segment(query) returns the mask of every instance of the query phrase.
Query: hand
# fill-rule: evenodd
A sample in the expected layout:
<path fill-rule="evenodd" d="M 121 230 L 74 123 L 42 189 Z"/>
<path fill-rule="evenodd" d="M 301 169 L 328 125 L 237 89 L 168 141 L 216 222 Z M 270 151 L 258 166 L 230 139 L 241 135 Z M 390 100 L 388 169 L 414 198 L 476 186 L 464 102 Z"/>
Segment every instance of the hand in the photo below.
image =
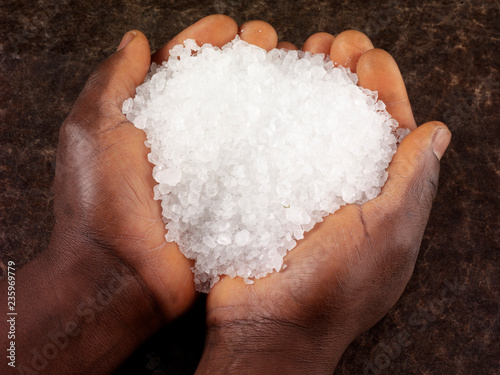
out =
<path fill-rule="evenodd" d="M 167 320 L 171 320 L 186 311 L 196 298 L 190 262 L 180 252 L 177 244 L 165 242 L 164 237 L 166 233 L 160 202 L 153 199 L 153 187 L 156 183 L 152 176 L 152 166 L 148 161 L 147 155 L 150 151 L 144 144 L 145 134 L 126 119 L 120 110 L 124 100 L 135 95 L 135 88 L 144 81 L 150 65 L 150 53 L 147 39 L 142 33 L 135 31 L 126 34 L 118 51 L 101 65 L 91 76 L 67 119 L 62 126 L 57 157 L 55 184 L 55 200 L 56 234 L 72 236 L 83 242 L 93 256 L 104 253 L 129 267 L 145 285 Z M 188 38 L 195 38 L 201 43 L 211 43 L 220 47 L 233 39 L 237 32 L 237 26 L 233 20 L 225 16 L 210 16 L 199 21 L 176 36 L 151 58 L 159 64 L 168 57 L 168 50 Z"/>
<path fill-rule="evenodd" d="M 182 32 L 151 57 L 147 38 L 140 32 L 126 33 L 118 51 L 100 65 L 89 79 L 67 119 L 61 127 L 54 186 L 55 223 L 49 247 L 16 274 L 16 297 L 21 303 L 15 308 L 22 320 L 16 332 L 17 368 L 24 373 L 110 373 L 150 335 L 164 324 L 185 312 L 196 297 L 190 262 L 179 251 L 178 247 L 165 241 L 165 227 L 162 219 L 160 202 L 153 200 L 152 166 L 148 161 L 144 133 L 127 121 L 121 110 L 123 101 L 134 94 L 136 87 L 142 83 L 149 69 L 151 58 L 159 64 L 166 57 L 170 48 L 188 38 L 221 46 L 232 40 L 237 32 L 237 24 L 227 16 L 212 16 L 201 20 Z M 9 348 L 8 335 L 2 331 L 0 342 L 2 348 Z M 7 279 L 0 281 L 2 296 L 7 296 Z M 7 361 L 0 361 L 0 373 L 8 373 Z M 7 309 L 7 303 L 2 303 L 0 309 Z"/>
<path fill-rule="evenodd" d="M 346 31 L 336 37 L 323 33 L 312 35 L 303 46 L 306 52 L 329 54 L 334 62 L 349 68 L 359 75 L 359 85 L 378 92 L 393 117 L 411 132 L 401 144 L 388 169 L 389 177 L 380 196 L 362 205 L 347 205 L 315 226 L 285 258 L 286 269 L 255 281 L 254 285 L 246 285 L 242 279 L 223 277 L 213 288 L 207 298 L 207 322 L 208 330 L 204 354 L 197 373 L 268 374 L 332 373 L 345 348 L 358 335 L 369 328 L 385 315 L 401 295 L 412 273 L 433 200 L 437 190 L 439 162 L 450 140 L 450 133 L 443 123 L 432 122 L 416 127 L 404 83 L 396 63 L 387 52 L 374 48 L 368 37 L 358 31 Z M 276 47 L 275 32 L 270 25 L 257 21 L 241 26 L 244 31 L 241 37 L 266 49 Z M 281 46 L 296 48 L 287 42 Z"/>

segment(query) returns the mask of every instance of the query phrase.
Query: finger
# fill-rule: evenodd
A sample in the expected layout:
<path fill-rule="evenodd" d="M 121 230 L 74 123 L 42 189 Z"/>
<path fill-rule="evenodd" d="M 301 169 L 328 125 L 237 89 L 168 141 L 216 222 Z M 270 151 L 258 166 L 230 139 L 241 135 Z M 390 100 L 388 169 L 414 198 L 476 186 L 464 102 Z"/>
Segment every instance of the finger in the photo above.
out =
<path fill-rule="evenodd" d="M 278 42 L 278 37 L 276 32 L 274 28 L 269 24 L 263 21 L 256 20 L 247 22 L 240 26 L 239 30 L 239 34 L 240 38 L 248 43 L 255 45 L 264 49 L 268 51 L 276 47 Z"/>
<path fill-rule="evenodd" d="M 451 134 L 445 125 L 439 122 L 429 122 L 412 131 L 401 143 L 388 168 L 388 179 L 379 196 L 363 205 L 362 208 L 367 217 L 371 218 L 378 217 L 386 223 L 395 226 L 394 233 L 401 239 L 410 243 L 415 243 L 415 236 L 422 236 L 437 189 L 439 170 L 439 162 L 451 139 Z M 375 219 L 375 228 L 380 224 Z"/>
<path fill-rule="evenodd" d="M 136 87 L 143 82 L 150 66 L 150 52 L 148 40 L 140 31 L 135 30 L 126 33 L 121 42 L 117 51 L 106 60 L 91 74 L 65 123 L 78 123 L 80 127 L 105 129 L 116 124 L 116 118 L 122 118 L 121 108 L 124 100 L 135 95 Z M 110 119 L 113 121 L 99 121 L 103 119 Z"/>
<path fill-rule="evenodd" d="M 306 40 L 303 46 L 303 51 L 313 54 L 321 53 L 325 54 L 325 56 L 330 54 L 331 47 L 333 42 L 335 38 L 334 36 L 328 33 L 323 32 L 319 32 L 312 35 Z"/>
<path fill-rule="evenodd" d="M 416 126 L 405 85 L 403 79 L 396 62 L 388 52 L 380 49 L 372 49 L 361 56 L 357 64 L 358 84 L 363 87 L 378 92 L 378 97 L 386 104 L 387 110 L 399 123 L 399 127 L 414 130 Z"/>
<path fill-rule="evenodd" d="M 198 21 L 184 30 L 153 54 L 152 59 L 155 63 L 159 64 L 168 59 L 169 51 L 175 46 L 181 44 L 187 39 L 195 39 L 199 46 L 208 43 L 214 46 L 221 47 L 231 41 L 236 36 L 238 29 L 236 22 L 230 17 L 225 15 L 218 14 L 208 16 Z"/>
<path fill-rule="evenodd" d="M 276 48 L 280 49 L 293 50 L 298 50 L 298 48 L 293 44 L 289 42 L 283 41 L 282 41 L 277 44 Z"/>
<path fill-rule="evenodd" d="M 364 34 L 355 30 L 348 30 L 339 34 L 333 41 L 330 51 L 330 58 L 336 65 L 340 65 L 350 69 L 352 72 L 356 72 L 356 66 L 359 59 L 362 54 L 367 51 L 374 48 L 370 39 Z"/>

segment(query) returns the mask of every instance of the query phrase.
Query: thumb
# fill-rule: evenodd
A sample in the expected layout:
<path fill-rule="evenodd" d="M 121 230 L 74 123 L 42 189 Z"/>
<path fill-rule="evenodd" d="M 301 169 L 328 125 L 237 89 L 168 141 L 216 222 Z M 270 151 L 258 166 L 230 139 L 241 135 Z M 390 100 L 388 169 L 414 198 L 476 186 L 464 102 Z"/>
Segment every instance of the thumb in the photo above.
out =
<path fill-rule="evenodd" d="M 439 162 L 451 139 L 451 133 L 443 123 L 433 121 L 420 126 L 409 134 L 401 143 L 388 169 L 388 179 L 379 196 L 363 205 L 363 210 L 369 215 L 381 217 L 386 224 L 391 226 L 391 231 L 398 233 L 398 237 L 411 242 L 421 238 L 423 234 L 437 189 L 440 169 Z"/>
<path fill-rule="evenodd" d="M 89 128 L 96 127 L 100 130 L 105 130 L 110 127 L 116 125 L 117 121 L 122 118 L 121 107 L 124 101 L 135 94 L 136 87 L 143 82 L 149 69 L 151 57 L 148 39 L 139 31 L 133 30 L 125 34 L 116 52 L 103 62 L 99 66 L 91 75 L 87 81 L 70 114 L 67 121 L 79 123 L 83 127 Z M 103 119 L 112 119 L 112 121 L 98 121 Z"/>
<path fill-rule="evenodd" d="M 119 49 L 107 59 L 91 74 L 68 116 L 60 128 L 56 167 L 55 181 L 56 191 L 72 192 L 79 185 L 74 182 L 74 167 L 86 164 L 95 156 L 96 148 L 105 149 L 112 142 L 117 142 L 111 137 L 106 138 L 101 136 L 109 130 L 126 123 L 126 117 L 122 113 L 121 108 L 124 100 L 134 95 L 136 87 L 143 82 L 148 71 L 150 62 L 150 53 L 148 41 L 142 33 L 137 31 L 133 31 L 125 34 Z"/>

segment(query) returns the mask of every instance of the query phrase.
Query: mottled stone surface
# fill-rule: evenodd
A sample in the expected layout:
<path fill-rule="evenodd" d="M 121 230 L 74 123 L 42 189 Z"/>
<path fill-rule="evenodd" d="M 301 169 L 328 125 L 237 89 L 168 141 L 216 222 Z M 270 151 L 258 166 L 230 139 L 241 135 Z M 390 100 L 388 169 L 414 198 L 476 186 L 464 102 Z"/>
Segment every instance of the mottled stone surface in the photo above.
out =
<path fill-rule="evenodd" d="M 142 30 L 150 39 L 152 49 L 157 48 L 185 27 L 211 13 L 226 13 L 240 23 L 253 19 L 263 19 L 275 26 L 280 39 L 301 45 L 311 33 L 325 31 L 335 34 L 350 28 L 364 31 L 376 46 L 390 51 L 398 63 L 405 79 L 417 122 L 422 123 L 432 119 L 447 122 L 453 134 L 451 146 L 441 164 L 441 182 L 413 276 L 402 298 L 385 318 L 350 345 L 334 374 L 492 374 L 497 371 L 500 351 L 499 306 L 499 150 L 498 143 L 500 120 L 499 33 L 500 15 L 498 1 L 443 1 L 435 0 L 409 1 L 361 1 L 293 0 L 289 1 L 233 0 L 196 1 L 41 0 L 37 2 L 5 0 L 0 4 L 1 58 L 0 87 L 0 258 L 3 263 L 11 259 L 23 265 L 47 246 L 53 221 L 51 188 L 59 128 L 88 76 L 98 63 L 114 51 L 125 31 L 134 28 Z M 190 374 L 194 372 L 203 346 L 203 305 L 201 301 L 195 310 L 154 337 L 133 355 L 116 374 Z M 401 347 L 394 344 L 398 339 L 405 344 Z"/>

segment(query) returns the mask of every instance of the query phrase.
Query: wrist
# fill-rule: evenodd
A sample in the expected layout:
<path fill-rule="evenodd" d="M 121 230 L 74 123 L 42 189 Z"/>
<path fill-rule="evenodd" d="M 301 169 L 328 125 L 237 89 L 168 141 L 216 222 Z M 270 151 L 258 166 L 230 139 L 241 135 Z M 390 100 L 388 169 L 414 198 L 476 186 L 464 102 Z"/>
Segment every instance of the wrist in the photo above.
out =
<path fill-rule="evenodd" d="M 140 325 L 144 330 L 150 326 L 156 328 L 163 323 L 163 316 L 152 294 L 139 274 L 111 251 L 90 241 L 78 232 L 64 228 L 64 232 L 55 226 L 49 246 L 40 259 L 40 263 L 44 265 L 40 272 L 44 272 L 53 284 L 52 290 L 63 290 L 70 302 L 75 298 L 80 302 L 93 300 L 101 306 L 100 310 L 111 310 L 117 307 L 116 314 L 126 312 L 131 319 L 141 321 Z M 49 271 L 45 267 L 51 269 L 52 275 L 48 275 Z"/>
<path fill-rule="evenodd" d="M 19 271 L 17 275 L 17 287 L 18 315 L 23 321 L 23 327 L 17 331 L 18 364 L 21 368 L 50 373 L 109 373 L 119 365 L 149 336 L 163 324 L 162 319 L 143 284 L 128 267 L 103 249 L 92 248 L 87 242 L 70 231 L 63 232 L 55 228 L 48 248 Z"/>
<path fill-rule="evenodd" d="M 323 374 L 331 374 L 334 370 L 347 345 L 341 337 L 333 338 L 331 333 L 326 335 L 324 330 L 318 330 L 313 327 L 299 325 L 289 322 L 265 321 L 261 322 L 235 321 L 215 327 L 208 327 L 207 335 L 203 355 L 197 370 L 197 374 L 227 374 L 254 374 L 258 373 L 273 374 L 302 374 L 306 373 Z"/>

